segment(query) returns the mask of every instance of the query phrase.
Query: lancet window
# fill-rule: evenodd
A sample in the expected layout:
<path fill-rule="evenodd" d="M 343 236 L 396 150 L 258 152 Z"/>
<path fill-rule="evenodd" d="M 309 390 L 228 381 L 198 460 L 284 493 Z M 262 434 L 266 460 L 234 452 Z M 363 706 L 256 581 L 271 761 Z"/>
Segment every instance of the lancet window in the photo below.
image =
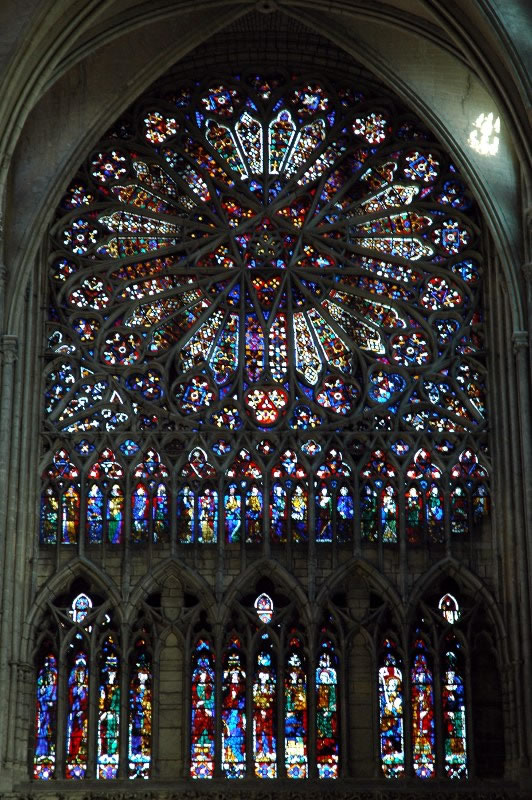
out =
<path fill-rule="evenodd" d="M 379 674 L 379 685 L 381 764 L 383 775 L 387 778 L 399 778 L 407 774 L 405 767 L 409 754 L 405 750 L 405 741 L 411 741 L 411 770 L 413 775 L 422 779 L 432 779 L 437 775 L 451 779 L 462 779 L 468 777 L 468 714 L 466 680 L 466 657 L 461 631 L 455 629 L 461 618 L 461 611 L 457 599 L 447 591 L 432 609 L 425 608 L 433 621 L 432 636 L 426 625 L 416 628 L 407 657 L 410 667 L 408 687 L 399 650 L 392 638 L 384 638 L 381 651 Z M 439 641 L 436 652 L 429 643 L 434 634 Z M 409 737 L 405 737 L 405 726 L 410 725 Z M 409 708 L 404 705 L 408 696 Z"/>

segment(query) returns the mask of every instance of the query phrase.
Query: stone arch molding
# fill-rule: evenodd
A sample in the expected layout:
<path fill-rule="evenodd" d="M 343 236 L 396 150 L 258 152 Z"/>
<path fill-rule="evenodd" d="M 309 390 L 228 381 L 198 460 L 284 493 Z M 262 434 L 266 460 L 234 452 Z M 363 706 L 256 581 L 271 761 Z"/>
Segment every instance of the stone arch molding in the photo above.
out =
<path fill-rule="evenodd" d="M 13 159 L 4 161 L 4 178 L 10 190 L 3 193 L 4 215 L 7 221 L 3 255 L 8 273 L 6 323 L 14 333 L 28 276 L 62 191 L 88 149 L 117 117 L 149 84 L 200 45 L 208 46 L 209 37 L 255 9 L 254 5 L 229 1 L 222 3 L 201 2 L 163 5 L 156 13 L 143 7 L 102 20 L 89 39 L 88 30 L 98 19 L 86 17 L 75 32 L 71 17 L 67 35 L 53 43 L 37 41 L 36 48 L 48 46 L 48 57 L 37 66 L 27 55 L 12 82 L 26 81 L 23 106 L 16 105 L 14 92 L 7 97 L 6 118 L 11 120 L 3 148 Z M 454 50 L 431 22 L 408 14 L 387 15 L 382 9 L 371 13 L 357 5 L 314 3 L 303 8 L 294 0 L 276 3 L 276 15 L 286 16 L 288 28 L 298 19 L 362 63 L 371 64 L 374 72 L 431 126 L 456 159 L 471 184 L 498 244 L 510 293 L 514 329 L 522 329 L 522 309 L 515 268 L 521 261 L 518 203 L 518 166 L 510 121 L 501 136 L 501 148 L 495 160 L 479 156 L 466 145 L 469 128 L 479 113 L 492 110 L 498 115 L 503 107 L 487 75 L 482 81 L 464 60 L 471 54 L 461 52 L 459 42 Z M 272 15 L 260 13 L 259 17 L 270 19 Z M 399 36 L 403 46 L 396 47 Z"/>

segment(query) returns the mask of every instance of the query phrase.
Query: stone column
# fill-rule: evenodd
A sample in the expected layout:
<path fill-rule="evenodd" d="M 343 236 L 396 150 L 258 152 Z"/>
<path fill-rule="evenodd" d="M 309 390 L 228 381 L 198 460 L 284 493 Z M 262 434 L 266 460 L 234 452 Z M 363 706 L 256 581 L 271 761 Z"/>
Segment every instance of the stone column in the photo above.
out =
<path fill-rule="evenodd" d="M 4 488 L 0 494 L 0 586 L 0 674 L 5 678 L 4 697 L 10 697 L 13 689 L 11 682 L 11 672 L 8 665 L 11 658 L 11 625 L 13 610 L 13 595 L 7 592 L 9 584 L 8 577 L 12 562 L 13 541 L 14 531 L 8 529 L 7 518 L 10 482 L 10 475 L 15 474 L 11 460 L 11 452 L 13 432 L 12 423 L 13 400 L 15 388 L 16 366 L 18 343 L 17 337 L 12 335 L 2 335 L 0 342 L 1 374 L 0 405 L 0 485 Z M 8 735 L 7 726 L 8 716 L 3 713 L 0 717 L 0 765 L 4 762 L 7 756 Z"/>

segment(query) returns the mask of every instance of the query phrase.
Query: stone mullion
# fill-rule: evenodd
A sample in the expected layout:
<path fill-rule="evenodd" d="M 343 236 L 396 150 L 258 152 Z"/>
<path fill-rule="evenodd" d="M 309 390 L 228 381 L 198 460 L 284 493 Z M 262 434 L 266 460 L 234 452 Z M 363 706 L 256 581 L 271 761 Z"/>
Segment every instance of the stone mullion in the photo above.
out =
<path fill-rule="evenodd" d="M 128 656 L 129 646 L 129 630 L 127 624 L 121 623 L 121 630 L 120 671 L 120 718 L 119 741 L 119 757 L 118 778 L 128 778 L 128 772 L 129 706 L 129 660 Z"/>
<path fill-rule="evenodd" d="M 354 506 L 353 521 L 352 525 L 353 529 L 352 533 L 353 537 L 353 556 L 356 558 L 360 558 L 362 552 L 361 535 L 361 516 L 360 493 L 360 477 L 358 469 L 356 468 L 352 471 L 354 472 L 353 489 L 353 502 Z"/>
<path fill-rule="evenodd" d="M 124 487 L 124 540 L 122 546 L 122 563 L 121 567 L 122 589 L 122 597 L 125 599 L 129 598 L 131 579 L 132 521 L 132 504 L 131 500 L 134 481 L 132 479 L 132 467 L 130 467 L 125 474 Z"/>
<path fill-rule="evenodd" d="M 308 777 L 314 779 L 318 777 L 318 773 L 316 757 L 317 750 L 316 735 L 317 737 L 316 718 L 316 681 L 317 653 L 315 644 L 317 636 L 316 626 L 313 623 L 309 632 L 309 641 L 307 669 L 307 706 L 308 714 L 307 737 L 308 769 Z"/>
<path fill-rule="evenodd" d="M 222 470 L 219 475 L 217 489 L 218 497 L 217 501 L 218 513 L 217 531 L 216 566 L 216 577 L 215 592 L 217 599 L 223 595 L 224 583 L 225 536 L 224 531 L 224 474 Z"/>
<path fill-rule="evenodd" d="M 88 661 L 89 669 L 88 692 L 88 702 L 87 723 L 88 727 L 87 750 L 87 757 L 86 778 L 92 778 L 96 776 L 97 749 L 98 727 L 98 691 L 99 677 L 98 648 L 95 647 L 95 639 L 94 634 L 97 632 L 93 630 L 93 634 L 92 641 L 88 641 Z"/>
<path fill-rule="evenodd" d="M 254 665 L 254 655 L 256 647 L 256 643 L 254 643 L 250 654 L 248 649 L 246 656 L 246 694 L 245 698 L 246 716 L 245 751 L 246 766 L 245 775 L 249 778 L 254 777 L 254 758 L 253 735 L 253 687 Z"/>
<path fill-rule="evenodd" d="M 223 777 L 222 760 L 223 760 L 222 739 L 222 702 L 223 680 L 223 669 L 224 643 L 221 636 L 217 634 L 215 642 L 215 750 L 214 777 L 219 778 Z"/>
<path fill-rule="evenodd" d="M 405 601 L 407 597 L 408 587 L 408 552 L 406 536 L 406 526 L 405 493 L 406 483 L 402 472 L 398 472 L 397 491 L 398 527 L 399 549 L 399 581 L 402 599 Z"/>
<path fill-rule="evenodd" d="M 442 682 L 441 675 L 443 642 L 438 642 L 436 653 L 434 660 L 433 681 L 434 713 L 435 753 L 435 778 L 445 778 L 444 741 L 443 709 L 442 704 Z"/>
<path fill-rule="evenodd" d="M 64 777 L 65 773 L 66 737 L 67 726 L 66 721 L 68 709 L 67 696 L 67 688 L 68 660 L 66 653 L 66 644 L 64 640 L 58 654 L 58 675 L 57 698 L 57 723 L 56 766 L 55 777 L 59 779 Z"/>
<path fill-rule="evenodd" d="M 413 773 L 413 743 L 411 691 L 411 663 L 413 654 L 409 646 L 410 642 L 407 637 L 405 644 L 404 653 L 405 653 L 404 664 L 403 689 L 403 729 L 404 751 L 404 773 L 406 777 L 410 777 Z"/>
<path fill-rule="evenodd" d="M 263 554 L 265 558 L 271 558 L 271 543 L 270 520 L 270 494 L 271 490 L 270 481 L 270 474 L 268 470 L 264 470 L 263 477 L 263 534 L 264 538 L 263 545 Z"/>
<path fill-rule="evenodd" d="M 315 595 L 317 564 L 316 524 L 315 517 L 315 493 L 314 480 L 310 476 L 308 480 L 307 496 L 308 544 L 308 562 L 307 579 L 308 583 L 307 590 L 308 597 L 311 603 L 314 601 Z"/>
<path fill-rule="evenodd" d="M 287 648 L 285 640 L 283 635 L 281 642 L 281 647 L 275 646 L 274 652 L 276 657 L 277 669 L 276 692 L 275 702 L 276 722 L 277 750 L 276 754 L 277 758 L 277 777 L 282 779 L 286 777 L 285 751 L 285 729 L 284 725 L 285 715 L 285 693 L 284 689 L 285 669 L 285 664 L 284 655 Z"/>
<path fill-rule="evenodd" d="M 85 469 L 80 470 L 79 495 L 79 516 L 78 539 L 77 548 L 80 558 L 85 557 L 86 545 L 86 528 L 87 506 L 87 469 L 85 465 Z M 102 492 L 104 499 L 102 514 L 102 541 L 104 541 L 105 515 L 105 492 Z M 97 486 L 102 489 L 99 481 Z M 71 458 L 70 447 L 69 454 Z"/>
<path fill-rule="evenodd" d="M 176 470 L 170 470 L 170 479 L 167 484 L 169 492 L 168 501 L 168 510 L 170 526 L 170 552 L 171 556 L 175 557 L 177 550 L 177 479 Z"/>

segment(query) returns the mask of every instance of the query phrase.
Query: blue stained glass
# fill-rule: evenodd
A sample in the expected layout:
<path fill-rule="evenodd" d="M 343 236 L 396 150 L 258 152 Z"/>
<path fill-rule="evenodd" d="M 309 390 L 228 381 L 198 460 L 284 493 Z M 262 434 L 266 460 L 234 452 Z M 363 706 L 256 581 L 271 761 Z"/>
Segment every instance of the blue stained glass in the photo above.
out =
<path fill-rule="evenodd" d="M 35 743 L 33 776 L 38 779 L 48 780 L 54 777 L 56 757 L 57 702 L 57 686 L 58 678 L 57 661 L 53 653 L 49 652 L 43 658 L 37 676 L 37 690 L 35 722 Z"/>

